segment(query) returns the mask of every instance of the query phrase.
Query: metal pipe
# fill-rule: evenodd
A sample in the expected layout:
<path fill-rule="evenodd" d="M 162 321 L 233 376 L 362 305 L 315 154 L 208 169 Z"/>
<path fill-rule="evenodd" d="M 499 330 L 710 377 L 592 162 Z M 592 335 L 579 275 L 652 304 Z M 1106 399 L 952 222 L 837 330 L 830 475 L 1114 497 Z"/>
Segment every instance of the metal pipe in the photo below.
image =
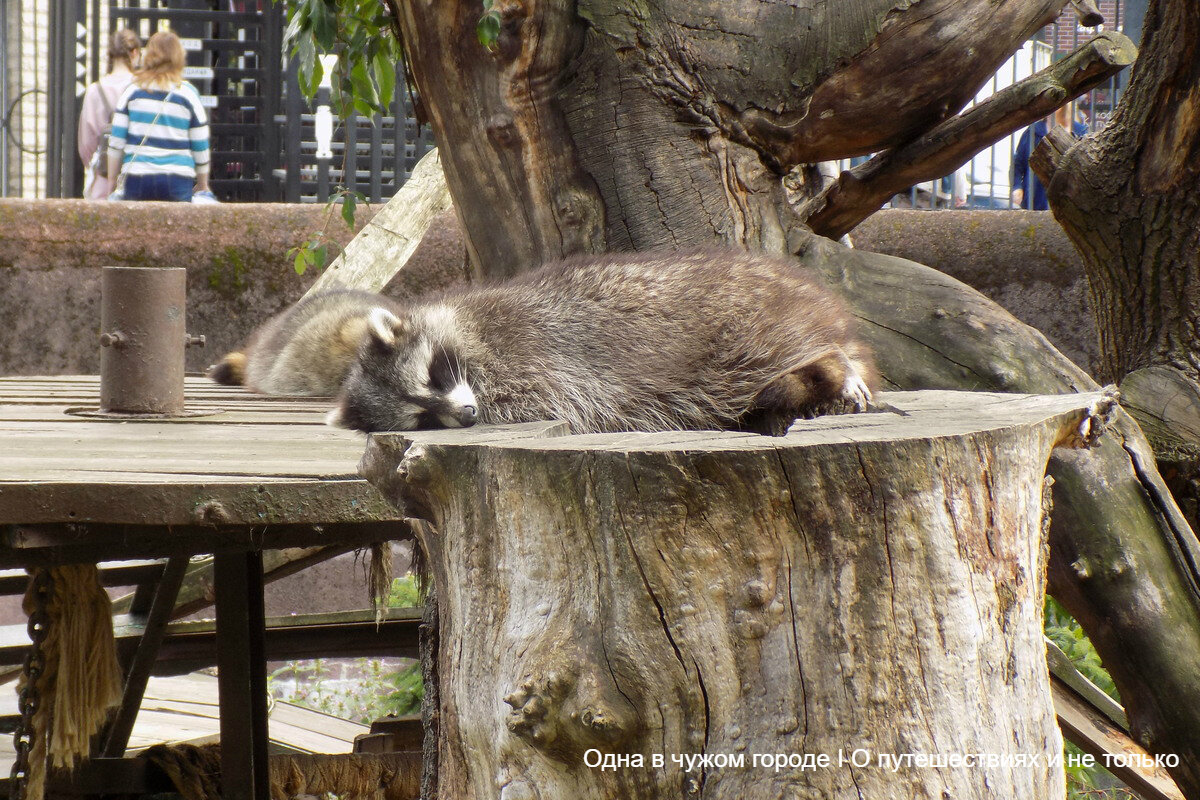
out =
<path fill-rule="evenodd" d="M 102 275 L 102 295 L 100 412 L 105 413 L 178 415 L 184 412 L 184 369 L 186 289 L 186 270 L 182 268 L 106 267 Z"/>

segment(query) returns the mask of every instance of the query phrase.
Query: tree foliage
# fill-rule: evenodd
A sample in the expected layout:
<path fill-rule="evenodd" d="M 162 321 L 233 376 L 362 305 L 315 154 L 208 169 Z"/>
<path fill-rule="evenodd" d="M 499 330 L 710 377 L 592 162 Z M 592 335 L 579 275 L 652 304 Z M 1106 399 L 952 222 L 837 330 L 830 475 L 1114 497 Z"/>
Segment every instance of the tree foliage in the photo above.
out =
<path fill-rule="evenodd" d="M 293 57 L 298 59 L 301 91 L 310 98 L 315 96 L 324 77 L 326 66 L 318 56 L 337 55 L 330 77 L 332 105 L 340 117 L 346 118 L 352 109 L 365 116 L 387 113 L 395 91 L 396 65 L 404 59 L 402 49 L 393 27 L 393 19 L 386 5 L 378 0 L 285 0 L 288 23 L 284 40 Z"/>

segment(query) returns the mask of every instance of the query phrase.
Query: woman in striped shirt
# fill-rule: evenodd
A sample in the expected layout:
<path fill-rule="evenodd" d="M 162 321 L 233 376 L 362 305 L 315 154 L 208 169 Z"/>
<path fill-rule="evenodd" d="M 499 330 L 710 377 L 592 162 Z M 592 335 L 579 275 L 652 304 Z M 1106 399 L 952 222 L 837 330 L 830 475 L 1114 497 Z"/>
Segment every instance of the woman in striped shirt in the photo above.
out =
<path fill-rule="evenodd" d="M 119 99 L 114 112 L 109 154 L 109 175 L 125 172 L 123 199 L 190 201 L 194 191 L 207 191 L 210 154 L 207 116 L 196 88 L 182 79 L 185 56 L 179 37 L 168 31 L 161 31 L 151 36 L 143 52 L 142 68 Z"/>

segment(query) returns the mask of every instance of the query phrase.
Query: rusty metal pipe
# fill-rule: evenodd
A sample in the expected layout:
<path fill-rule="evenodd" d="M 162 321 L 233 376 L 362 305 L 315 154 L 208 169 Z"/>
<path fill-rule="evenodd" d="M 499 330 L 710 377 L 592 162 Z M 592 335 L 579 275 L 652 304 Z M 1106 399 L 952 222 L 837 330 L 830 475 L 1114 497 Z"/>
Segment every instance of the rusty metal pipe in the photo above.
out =
<path fill-rule="evenodd" d="M 184 368 L 186 289 L 186 270 L 182 268 L 106 267 L 102 274 L 100 412 L 108 413 L 180 415 L 184 410 Z"/>

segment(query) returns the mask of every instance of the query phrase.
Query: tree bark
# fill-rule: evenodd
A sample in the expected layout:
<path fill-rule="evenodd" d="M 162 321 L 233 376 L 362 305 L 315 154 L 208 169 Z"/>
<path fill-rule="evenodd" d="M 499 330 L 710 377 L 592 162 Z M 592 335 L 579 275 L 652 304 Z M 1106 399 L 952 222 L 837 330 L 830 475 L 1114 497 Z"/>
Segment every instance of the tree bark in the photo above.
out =
<path fill-rule="evenodd" d="M 573 253 L 725 243 L 783 252 L 791 230 L 803 225 L 785 198 L 781 179 L 799 164 L 886 149 L 915 137 L 959 110 L 1013 50 L 1061 9 L 1066 0 L 856 0 L 838 3 L 663 0 L 634 4 L 609 0 L 496 0 L 503 26 L 494 53 L 486 53 L 473 34 L 481 9 L 475 0 L 449 0 L 435 4 L 394 0 L 413 77 L 438 142 L 453 144 L 443 154 L 447 178 L 465 229 L 470 256 L 480 274 L 503 276 Z"/>
<path fill-rule="evenodd" d="M 1154 467 L 1155 453 L 1132 418 L 1120 414 L 1105 442 L 1085 455 L 1057 454 L 1050 459 L 1050 474 L 1055 478 L 1049 589 L 1086 628 L 1120 692 L 1135 739 L 1153 754 L 1178 756 L 1181 763 L 1170 772 L 1187 798 L 1200 798 L 1200 681 L 1200 614 L 1196 613 L 1200 574 L 1200 543 Z M 1051 347 L 1044 337 L 968 287 L 936 271 L 902 259 L 850 250 L 815 236 L 801 258 L 847 299 L 862 324 L 861 332 L 875 350 L 885 386 L 1047 393 L 1091 391 L 1097 387 L 1090 377 Z"/>
<path fill-rule="evenodd" d="M 1200 436 L 1194 416 L 1200 401 L 1200 192 L 1200 18 L 1194 3 L 1183 0 L 1159 0 L 1148 7 L 1142 51 L 1116 114 L 1103 130 L 1075 145 L 1051 138 L 1039 152 L 1038 166 L 1054 213 L 1084 258 L 1100 340 L 1102 371 L 1106 379 L 1121 382 L 1125 397 L 1153 443 L 1161 469 L 1194 528 L 1200 521 Z"/>
<path fill-rule="evenodd" d="M 1058 107 L 1105 82 L 1134 61 L 1136 49 L 1127 37 L 1117 32 L 1104 32 L 1077 49 L 1074 53 L 1030 77 L 1000 91 L 960 115 L 943 122 L 916 139 L 844 172 L 829 186 L 799 209 L 799 214 L 814 232 L 837 240 L 883 206 L 891 196 L 923 181 L 934 180 L 952 173 L 993 142 L 1052 113 Z"/>
<path fill-rule="evenodd" d="M 441 700 L 439 796 L 458 798 L 858 797 L 1062 798 L 1064 775 L 1052 761 L 1062 747 L 1049 698 L 1041 624 L 1044 560 L 1044 469 L 1052 447 L 1097 432 L 1101 394 L 1042 397 L 925 392 L 884 396 L 896 413 L 827 417 L 802 423 L 785 439 L 705 432 L 520 438 L 473 443 L 470 433 L 373 436 L 363 472 L 407 513 L 430 520 L 421 539 L 439 592 Z M 1020 764 L 890 769 L 880 756 L 957 754 L 1022 755 Z M 816 770 L 754 766 L 754 754 L 829 755 Z M 745 766 L 673 768 L 672 754 L 744 757 Z M 646 763 L 605 770 L 590 767 L 608 754 L 642 754 Z M 848 762 L 854 750 L 869 755 L 870 765 Z"/>
<path fill-rule="evenodd" d="M 1200 376 L 1200 163 L 1200 14 L 1191 0 L 1157 0 L 1149 5 L 1142 47 L 1128 87 L 1112 120 L 1099 132 L 1077 143 L 1053 163 L 1053 174 L 1044 175 L 1053 212 L 1083 256 L 1092 289 L 1092 298 L 1101 338 L 1103 379 L 1118 382 L 1137 369 L 1161 364 L 1180 370 L 1195 382 Z"/>
<path fill-rule="evenodd" d="M 486 55 L 473 37 L 480 6 L 466 0 L 431 3 L 388 0 L 397 9 L 413 76 L 437 138 L 445 147 L 445 167 L 476 272 L 501 277 L 569 253 L 722 244 L 798 254 L 835 284 L 858 310 L 890 385 L 1052 392 L 1093 388 L 1092 380 L 1000 310 L 935 274 L 816 245 L 785 198 L 782 177 L 804 162 L 901 146 L 953 114 L 1027 35 L 1053 16 L 1064 3 L 1035 0 L 942 0 L 823 3 L 656 0 L 632 4 L 601 0 L 496 0 L 503 24 L 495 56 Z M 1200 716 L 1194 672 L 1187 672 L 1200 648 L 1200 605 L 1194 601 L 1196 539 L 1167 495 L 1136 426 L 1124 419 L 1117 428 L 1122 447 L 1103 452 L 1104 471 L 1064 462 L 1054 468 L 1079 477 L 1078 515 L 1052 527 L 1056 546 L 1082 548 L 1093 538 L 1110 554 L 1131 553 L 1130 582 L 1143 587 L 1115 598 L 1133 607 L 1114 606 L 1082 589 L 1071 596 L 1096 607 L 1069 606 L 1078 617 L 1103 617 L 1112 634 L 1096 640 L 1106 663 L 1123 662 L 1118 682 L 1142 741 L 1156 753 L 1196 753 Z M 1200 798 L 1200 783 L 1192 773 L 1174 773 L 1186 793 Z M 1173 174 L 1160 158 L 1147 173 L 1160 182 Z M 1181 174 L 1194 167 L 1195 137 L 1179 164 Z M 1169 140 L 1173 122 L 1146 135 Z M 1062 571 L 1060 579 L 1083 587 L 1085 579 Z M 1151 602 L 1158 591 L 1171 602 Z"/>

